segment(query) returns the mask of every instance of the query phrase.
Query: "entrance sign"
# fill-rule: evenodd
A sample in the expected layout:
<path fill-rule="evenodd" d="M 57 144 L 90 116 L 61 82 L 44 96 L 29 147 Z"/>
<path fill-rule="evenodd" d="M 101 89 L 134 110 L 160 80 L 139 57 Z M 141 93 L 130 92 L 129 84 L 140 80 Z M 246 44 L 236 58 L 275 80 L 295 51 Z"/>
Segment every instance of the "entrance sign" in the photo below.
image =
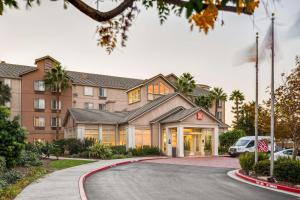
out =
<path fill-rule="evenodd" d="M 201 120 L 205 117 L 204 116 L 202 112 L 198 112 L 196 116 L 197 116 L 197 120 Z"/>

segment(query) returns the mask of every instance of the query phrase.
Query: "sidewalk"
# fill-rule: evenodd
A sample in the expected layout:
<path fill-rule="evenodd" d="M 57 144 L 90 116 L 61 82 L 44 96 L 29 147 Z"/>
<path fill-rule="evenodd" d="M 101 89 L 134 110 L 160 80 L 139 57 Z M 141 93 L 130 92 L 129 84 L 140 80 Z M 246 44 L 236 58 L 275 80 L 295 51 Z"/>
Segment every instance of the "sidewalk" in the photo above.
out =
<path fill-rule="evenodd" d="M 103 160 L 95 162 L 66 169 L 53 172 L 53 173 L 49 174 L 35 182 L 26 187 L 14 200 L 80 200 L 79 188 L 78 183 L 80 176 L 88 172 L 104 166 L 114 164 L 125 161 L 132 161 L 142 159 L 140 158 L 126 158 L 128 159 L 107 160 Z"/>

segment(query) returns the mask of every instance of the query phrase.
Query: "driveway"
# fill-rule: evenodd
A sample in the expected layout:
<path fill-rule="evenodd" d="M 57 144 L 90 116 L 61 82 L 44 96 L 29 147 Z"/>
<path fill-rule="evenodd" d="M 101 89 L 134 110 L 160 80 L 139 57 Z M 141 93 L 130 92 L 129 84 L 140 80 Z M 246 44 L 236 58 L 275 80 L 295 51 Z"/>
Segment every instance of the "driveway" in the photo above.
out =
<path fill-rule="evenodd" d="M 95 174 L 86 180 L 85 189 L 89 200 L 142 200 L 153 200 L 157 199 L 164 200 L 225 200 L 289 200 L 296 199 L 295 197 L 260 188 L 239 182 L 229 178 L 225 173 L 231 169 L 225 168 L 205 167 L 182 165 L 176 165 L 141 162 L 112 168 Z"/>
<path fill-rule="evenodd" d="M 221 157 L 215 156 L 217 157 L 212 156 L 210 157 L 192 157 L 176 158 L 172 158 L 155 160 L 143 161 L 146 162 L 156 163 L 165 164 L 170 164 L 183 165 L 202 166 L 212 167 L 227 168 L 240 168 L 240 166 L 238 158 L 234 158 L 225 156 L 219 156 Z"/>

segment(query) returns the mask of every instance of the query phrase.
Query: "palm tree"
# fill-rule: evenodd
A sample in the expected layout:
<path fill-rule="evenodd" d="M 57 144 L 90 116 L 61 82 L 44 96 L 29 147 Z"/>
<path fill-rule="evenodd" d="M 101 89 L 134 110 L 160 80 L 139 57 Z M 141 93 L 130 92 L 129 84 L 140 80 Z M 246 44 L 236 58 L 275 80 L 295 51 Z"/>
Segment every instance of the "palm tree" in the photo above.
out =
<path fill-rule="evenodd" d="M 44 79 L 46 87 L 50 90 L 56 92 L 56 105 L 58 109 L 57 108 L 56 117 L 57 117 L 56 120 L 56 139 L 59 139 L 59 118 L 60 112 L 59 103 L 60 97 L 63 91 L 65 91 L 68 87 L 69 89 L 69 82 L 70 80 L 66 72 L 63 67 L 59 65 L 55 65 L 55 66 L 50 69 L 50 70 L 46 72 Z"/>
<path fill-rule="evenodd" d="M 244 95 L 241 91 L 237 90 L 236 90 L 232 91 L 232 92 L 230 96 L 230 99 L 228 99 L 234 102 L 234 107 L 232 107 L 232 111 L 235 115 L 236 122 L 238 122 L 240 114 L 240 108 L 243 103 L 244 99 L 245 101 L 245 97 Z"/>
<path fill-rule="evenodd" d="M 0 105 L 5 105 L 5 103 L 10 101 L 11 95 L 11 90 L 9 86 L 4 84 L 0 84 Z"/>
<path fill-rule="evenodd" d="M 194 103 L 198 106 L 203 108 L 207 110 L 209 110 L 209 109 L 212 105 L 212 99 L 210 95 L 202 95 L 197 97 L 196 96 Z"/>
<path fill-rule="evenodd" d="M 218 105 L 219 101 L 225 101 L 227 100 L 227 96 L 225 92 L 224 92 L 222 88 L 214 87 L 209 93 L 209 94 L 211 97 L 215 102 L 215 117 L 219 117 L 217 116 L 218 110 Z"/>
<path fill-rule="evenodd" d="M 196 83 L 193 76 L 189 73 L 183 73 L 177 81 L 176 84 L 177 92 L 179 92 L 189 97 L 193 92 L 196 86 Z"/>

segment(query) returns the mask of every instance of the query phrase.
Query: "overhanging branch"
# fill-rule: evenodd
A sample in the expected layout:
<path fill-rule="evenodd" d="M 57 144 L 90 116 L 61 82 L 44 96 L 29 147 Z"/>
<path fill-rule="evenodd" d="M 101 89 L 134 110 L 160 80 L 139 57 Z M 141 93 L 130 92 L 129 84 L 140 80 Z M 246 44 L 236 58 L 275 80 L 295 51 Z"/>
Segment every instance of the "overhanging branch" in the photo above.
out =
<path fill-rule="evenodd" d="M 106 12 L 102 12 L 90 6 L 81 0 L 68 0 L 69 4 L 70 3 L 80 11 L 96 21 L 100 22 L 107 21 L 119 15 L 124 12 L 127 8 L 131 7 L 134 1 L 137 1 L 135 0 L 125 0 L 120 4 L 118 6 L 111 10 Z M 179 0 L 161 0 L 168 4 L 177 5 L 175 6 L 183 7 L 186 5 L 187 1 Z M 232 12 L 236 13 L 236 7 L 234 6 L 222 6 L 218 5 L 217 8 L 220 10 L 228 12 Z M 241 13 L 249 15 L 253 14 L 248 12 L 247 12 L 245 8 L 241 12 Z M 209 4 L 205 4 L 204 3 L 203 8 L 204 10 L 208 5 Z"/>

